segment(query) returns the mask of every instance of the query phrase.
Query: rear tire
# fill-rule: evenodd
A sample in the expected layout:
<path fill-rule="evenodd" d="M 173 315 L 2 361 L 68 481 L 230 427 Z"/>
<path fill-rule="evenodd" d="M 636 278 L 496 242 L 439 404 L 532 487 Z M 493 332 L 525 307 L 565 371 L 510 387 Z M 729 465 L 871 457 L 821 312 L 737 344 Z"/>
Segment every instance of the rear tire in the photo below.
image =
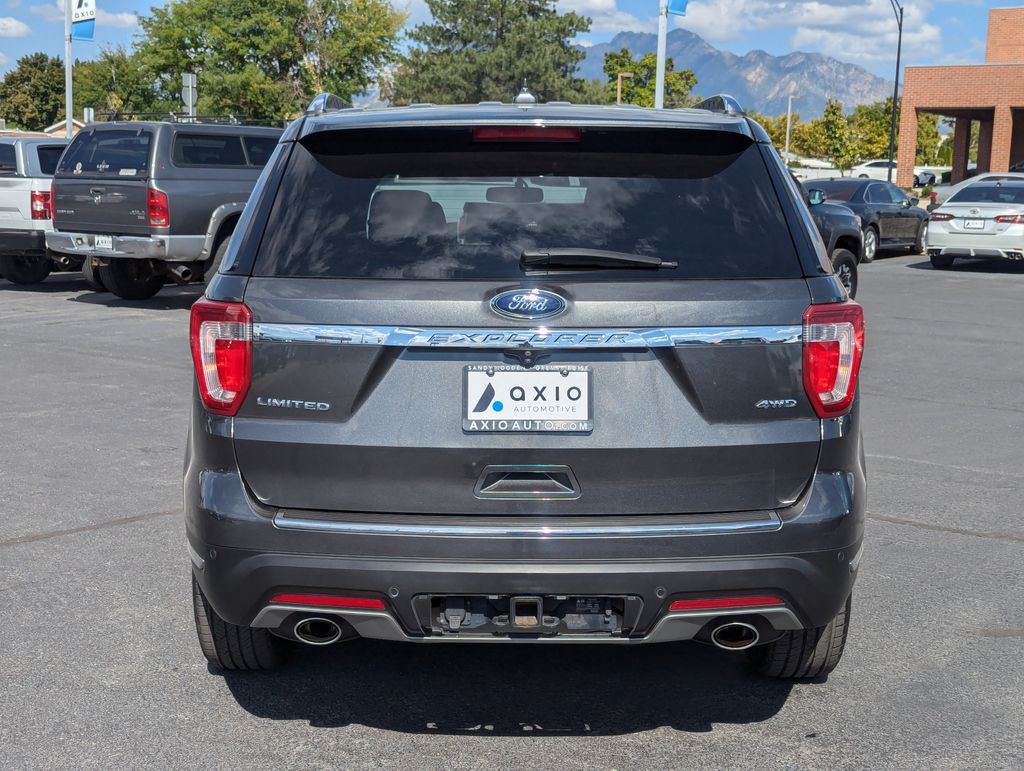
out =
<path fill-rule="evenodd" d="M 231 235 L 228 236 L 224 237 L 218 245 L 213 257 L 208 266 L 204 267 L 204 280 L 207 285 L 217 273 L 222 263 L 229 246 Z"/>
<path fill-rule="evenodd" d="M 93 267 L 91 258 L 87 257 L 84 261 L 82 267 L 82 275 L 90 289 L 99 292 L 103 292 L 107 291 L 105 286 L 102 281 L 100 274 L 99 269 Z"/>
<path fill-rule="evenodd" d="M 0 257 L 0 271 L 7 280 L 20 285 L 29 285 L 41 282 L 52 272 L 52 262 L 47 257 L 34 257 L 5 255 Z"/>
<path fill-rule="evenodd" d="M 851 299 L 855 298 L 858 284 L 857 265 L 856 255 L 846 249 L 838 248 L 834 250 L 831 259 L 832 265 L 837 276 L 847 289 L 848 294 Z"/>
<path fill-rule="evenodd" d="M 863 250 L 862 263 L 870 263 L 874 260 L 878 250 L 879 238 L 878 232 L 874 227 L 870 225 L 864 228 L 863 235 Z"/>
<path fill-rule="evenodd" d="M 810 629 L 786 631 L 781 637 L 769 644 L 752 649 L 749 655 L 760 674 L 768 677 L 786 679 L 813 679 L 827 675 L 835 669 L 842 657 L 848 633 L 852 598 L 851 594 L 840 612 L 826 626 Z"/>
<path fill-rule="evenodd" d="M 948 255 L 943 255 L 934 255 L 930 256 L 930 261 L 933 268 L 941 270 L 949 270 L 953 265 L 955 257 Z"/>
<path fill-rule="evenodd" d="M 100 278 L 105 287 L 117 297 L 128 300 L 140 300 L 149 299 L 159 292 L 164 282 L 163 277 L 156 272 L 150 261 L 134 259 L 111 259 L 107 265 L 100 268 Z"/>
<path fill-rule="evenodd" d="M 207 601 L 194 575 L 192 579 L 194 612 L 197 634 L 202 652 L 210 664 L 221 669 L 247 671 L 269 670 L 278 666 L 283 661 L 285 642 L 265 629 L 233 625 L 221 619 Z"/>

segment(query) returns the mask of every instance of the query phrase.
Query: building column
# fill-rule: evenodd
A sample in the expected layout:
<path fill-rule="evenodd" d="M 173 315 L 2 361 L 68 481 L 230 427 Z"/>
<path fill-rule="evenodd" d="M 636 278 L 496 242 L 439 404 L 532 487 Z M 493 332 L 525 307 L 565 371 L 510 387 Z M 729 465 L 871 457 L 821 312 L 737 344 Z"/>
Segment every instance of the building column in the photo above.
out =
<path fill-rule="evenodd" d="M 1024 108 L 1012 108 L 1013 128 L 1011 146 L 1010 160 L 1011 166 L 1020 163 L 1024 163 Z"/>
<path fill-rule="evenodd" d="M 895 182 L 899 187 L 908 188 L 913 186 L 913 171 L 916 159 L 918 118 L 917 110 L 911 102 L 904 95 L 901 108 L 898 140 L 897 165 Z"/>
<path fill-rule="evenodd" d="M 979 137 L 978 146 L 977 169 L 977 173 L 984 173 L 991 170 L 992 141 L 993 137 L 994 124 L 994 120 L 981 120 L 979 123 Z"/>
<path fill-rule="evenodd" d="M 967 176 L 967 168 L 969 157 L 971 126 L 972 121 L 968 118 L 956 117 L 953 138 L 953 153 L 951 179 L 953 184 L 963 181 Z"/>
<path fill-rule="evenodd" d="M 996 172 L 1005 172 L 1009 170 L 1011 145 L 1013 132 L 1013 123 L 1011 110 L 1009 106 L 996 106 L 995 111 L 992 139 L 991 161 L 990 170 Z"/>

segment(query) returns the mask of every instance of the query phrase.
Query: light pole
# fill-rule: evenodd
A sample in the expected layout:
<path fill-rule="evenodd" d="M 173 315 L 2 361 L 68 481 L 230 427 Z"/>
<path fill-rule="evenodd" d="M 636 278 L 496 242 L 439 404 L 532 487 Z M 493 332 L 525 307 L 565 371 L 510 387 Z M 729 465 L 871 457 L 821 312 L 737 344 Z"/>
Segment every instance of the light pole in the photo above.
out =
<path fill-rule="evenodd" d="M 785 151 L 784 156 L 787 166 L 790 161 L 789 155 L 790 151 L 791 127 L 792 105 L 793 101 L 801 99 L 800 96 L 789 95 L 788 100 L 786 128 L 785 145 Z"/>
<path fill-rule="evenodd" d="M 664 104 L 666 56 L 668 21 L 668 0 L 660 0 L 659 9 L 656 67 L 655 109 L 663 109 Z"/>
<path fill-rule="evenodd" d="M 630 72 L 619 72 L 617 75 L 617 93 L 616 104 L 621 106 L 622 100 L 622 94 L 623 80 L 625 79 L 634 77 L 634 73 Z"/>
<path fill-rule="evenodd" d="M 898 24 L 898 40 L 895 81 L 893 99 L 890 132 L 887 179 L 891 184 L 892 178 L 895 154 L 896 127 L 897 115 L 897 104 L 899 97 L 900 72 L 904 8 L 895 0 L 890 0 L 891 5 Z"/>

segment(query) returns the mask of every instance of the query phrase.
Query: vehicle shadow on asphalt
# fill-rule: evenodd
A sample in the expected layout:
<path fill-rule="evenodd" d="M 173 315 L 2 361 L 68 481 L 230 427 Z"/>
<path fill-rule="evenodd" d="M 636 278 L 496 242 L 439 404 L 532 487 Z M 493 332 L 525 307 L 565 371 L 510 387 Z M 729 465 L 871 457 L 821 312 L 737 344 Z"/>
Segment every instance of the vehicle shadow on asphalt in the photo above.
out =
<path fill-rule="evenodd" d="M 187 310 L 201 297 L 206 286 L 200 284 L 181 286 L 167 285 L 153 298 L 141 301 L 123 300 L 108 292 L 98 292 L 91 290 L 77 274 L 55 274 L 40 283 L 28 285 L 18 285 L 0 278 L 0 294 L 6 292 L 32 294 L 66 294 L 66 301 L 115 308 L 131 308 L 143 310 Z"/>
<path fill-rule="evenodd" d="M 354 724 L 400 732 L 457 735 L 621 735 L 667 726 L 681 731 L 708 732 L 717 724 L 744 724 L 768 720 L 784 706 L 793 685 L 756 676 L 745 666 L 745 657 L 693 643 L 671 643 L 627 648 L 579 645 L 521 646 L 513 644 L 461 645 L 416 645 L 359 640 L 322 649 L 299 648 L 282 669 L 268 673 L 221 673 L 238 704 L 256 717 L 278 720 L 303 720 L 316 727 L 338 727 Z"/>
<path fill-rule="evenodd" d="M 956 260 L 951 268 L 942 270 L 934 268 L 928 260 L 908 264 L 904 267 L 920 270 L 927 270 L 942 274 L 975 273 L 1019 275 L 1024 274 L 1024 261 L 991 260 L 964 258 Z"/>

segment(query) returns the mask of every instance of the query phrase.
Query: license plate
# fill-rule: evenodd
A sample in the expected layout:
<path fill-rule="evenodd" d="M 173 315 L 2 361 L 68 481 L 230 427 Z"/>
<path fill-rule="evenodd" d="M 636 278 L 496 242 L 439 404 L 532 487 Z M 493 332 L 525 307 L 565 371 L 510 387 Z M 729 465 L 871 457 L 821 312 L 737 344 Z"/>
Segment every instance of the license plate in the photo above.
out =
<path fill-rule="evenodd" d="M 964 219 L 964 229 L 982 230 L 985 226 L 985 220 L 981 219 Z"/>
<path fill-rule="evenodd" d="M 469 432 L 588 432 L 593 430 L 591 367 L 583 365 L 544 365 L 528 369 L 511 365 L 470 365 L 465 368 L 463 430 Z"/>
<path fill-rule="evenodd" d="M 100 249 L 113 250 L 113 243 L 112 236 L 104 236 L 98 235 L 94 237 L 94 248 Z"/>

